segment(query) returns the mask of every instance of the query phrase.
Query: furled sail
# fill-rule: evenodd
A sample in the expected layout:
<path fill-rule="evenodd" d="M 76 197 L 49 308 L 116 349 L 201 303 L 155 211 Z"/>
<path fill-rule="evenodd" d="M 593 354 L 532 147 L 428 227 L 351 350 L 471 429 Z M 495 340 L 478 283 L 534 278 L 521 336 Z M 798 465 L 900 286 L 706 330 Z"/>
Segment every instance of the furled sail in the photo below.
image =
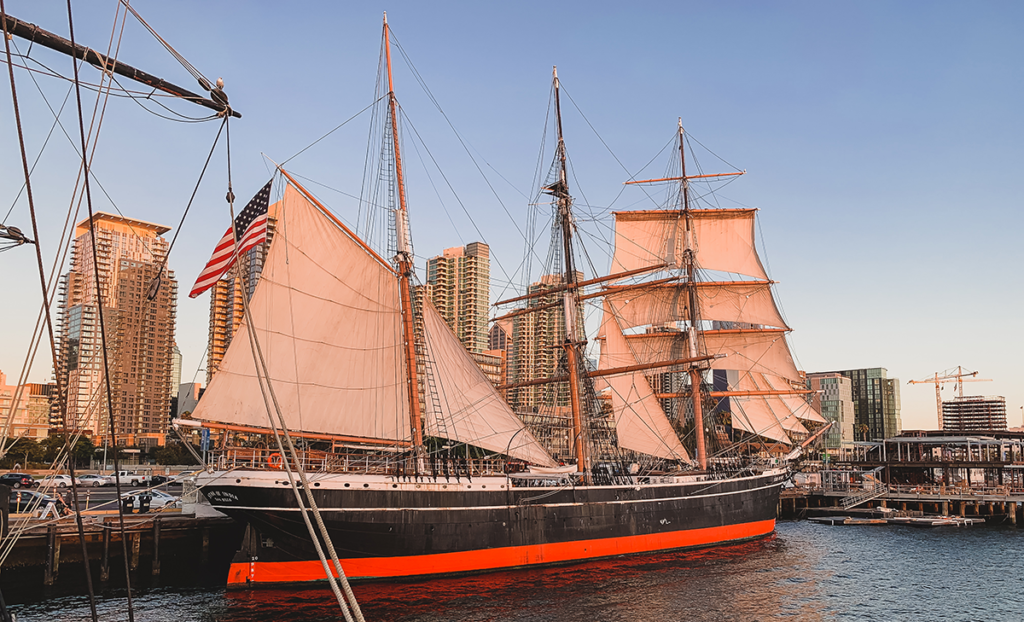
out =
<path fill-rule="evenodd" d="M 620 446 L 647 454 L 675 460 L 690 460 L 663 411 L 647 379 L 641 371 L 603 377 L 610 390 L 618 440 Z M 604 339 L 601 350 L 599 369 L 608 369 L 636 365 L 637 361 L 630 351 L 629 346 L 617 323 L 613 304 L 605 299 L 602 332 Z"/>
<path fill-rule="evenodd" d="M 434 376 L 437 400 L 427 399 L 425 428 L 428 434 L 470 444 L 527 461 L 534 464 L 554 467 L 556 463 L 515 415 L 474 361 L 431 303 L 425 300 L 423 324 L 429 370 Z"/>
<path fill-rule="evenodd" d="M 284 194 L 277 231 L 250 305 L 252 325 L 269 369 L 269 377 L 289 429 L 373 439 L 406 440 L 410 438 L 398 283 L 392 271 L 289 185 Z M 252 349 L 244 322 L 232 341 L 218 371 L 193 414 L 196 419 L 268 428 L 268 414 L 263 402 Z"/>
<path fill-rule="evenodd" d="M 714 209 L 710 210 L 690 210 L 693 222 L 693 243 L 696 265 L 702 269 L 739 274 L 767 281 L 767 276 L 755 249 L 754 235 L 755 209 Z M 649 267 L 667 262 L 681 268 L 685 241 L 685 221 L 682 210 L 649 210 L 645 211 L 615 212 L 615 248 L 610 272 L 615 273 Z"/>
<path fill-rule="evenodd" d="M 700 311 L 699 316 L 702 320 L 742 323 L 781 328 L 787 328 L 772 295 L 770 281 L 737 281 L 733 282 L 701 282 L 696 284 L 697 299 Z M 687 319 L 689 315 L 687 289 L 678 283 L 658 285 L 638 290 L 632 289 L 608 294 L 607 299 L 614 302 L 619 323 L 626 329 L 647 325 L 660 325 Z"/>

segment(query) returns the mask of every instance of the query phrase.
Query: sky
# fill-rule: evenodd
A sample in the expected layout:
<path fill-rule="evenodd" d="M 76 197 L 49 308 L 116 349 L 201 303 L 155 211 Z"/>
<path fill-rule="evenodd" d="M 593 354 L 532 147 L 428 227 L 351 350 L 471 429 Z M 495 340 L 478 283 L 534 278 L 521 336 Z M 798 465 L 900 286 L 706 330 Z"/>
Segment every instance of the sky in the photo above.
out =
<path fill-rule="evenodd" d="M 747 174 L 719 191 L 719 205 L 758 207 L 763 258 L 778 288 L 798 366 L 808 372 L 881 366 L 900 381 L 904 429 L 936 428 L 934 386 L 906 384 L 961 365 L 992 382 L 965 384 L 965 394 L 1005 395 L 1010 427 L 1022 425 L 1024 358 L 1024 258 L 1021 165 L 1024 160 L 1024 5 L 1011 2 L 596 2 L 434 3 L 412 2 L 163 2 L 135 0 L 132 5 L 158 33 L 207 77 L 223 77 L 232 104 L 244 117 L 231 123 L 231 169 L 234 192 L 245 201 L 267 181 L 273 164 L 291 157 L 374 102 L 384 10 L 395 36 L 395 91 L 405 114 L 409 208 L 421 279 L 426 258 L 479 239 L 492 246 L 494 297 L 525 278 L 518 270 L 527 248 L 523 235 L 539 165 L 546 172 L 552 142 L 541 157 L 553 64 L 562 83 L 564 128 L 579 216 L 583 221 L 613 209 L 652 208 L 649 197 L 621 183 L 635 176 L 661 177 L 667 167 L 667 146 L 681 117 L 688 134 L 710 150 L 697 153 L 706 171 L 745 170 Z M 94 209 L 126 215 L 176 228 L 219 128 L 218 122 L 184 123 L 157 117 L 135 100 L 113 97 L 106 106 L 95 155 Z M 15 74 L 28 153 L 39 161 L 32 176 L 43 256 L 51 265 L 77 173 L 75 149 L 58 126 L 47 142 L 54 116 L 71 87 L 66 80 L 19 69 Z M 188 299 L 187 292 L 228 223 L 226 154 L 220 142 L 169 261 L 179 280 L 177 340 L 184 357 L 182 381 L 203 380 L 209 297 Z M 316 182 L 311 188 L 345 221 L 356 221 L 370 119 L 365 112 L 288 163 L 290 170 Z M 0 367 L 13 381 L 23 365 L 41 297 L 34 251 L 23 247 L 0 252 L 0 273 L 7 298 L 0 307 Z M 6 64 L 0 86 L 0 215 L 4 223 L 30 231 L 28 204 L 19 194 L 23 179 Z M 194 78 L 131 16 L 120 39 L 120 60 L 196 92 Z M 116 1 L 74 2 L 76 41 L 104 51 L 111 37 Z M 9 14 L 66 37 L 69 23 L 64 2 L 5 0 Z M 69 58 L 14 38 L 21 53 L 65 76 L 72 74 Z M 37 355 L 28 380 L 45 383 L 51 375 L 46 348 Z M 59 119 L 78 145 L 73 92 Z M 207 110 L 181 102 L 165 102 L 179 114 L 204 118 Z M 598 269 L 608 269 L 607 250 L 594 250 Z M 97 83 L 98 71 L 86 66 L 82 81 Z M 607 217 L 589 228 L 607 234 Z M 87 116 L 96 94 L 85 91 Z"/>

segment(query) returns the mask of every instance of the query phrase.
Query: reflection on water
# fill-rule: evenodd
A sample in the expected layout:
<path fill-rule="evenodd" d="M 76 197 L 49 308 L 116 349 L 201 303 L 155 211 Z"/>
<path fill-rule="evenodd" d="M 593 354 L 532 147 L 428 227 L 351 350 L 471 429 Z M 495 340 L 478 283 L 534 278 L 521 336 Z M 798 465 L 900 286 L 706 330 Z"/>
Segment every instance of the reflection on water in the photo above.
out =
<path fill-rule="evenodd" d="M 775 537 L 718 549 L 609 560 L 584 564 L 409 583 L 358 584 L 353 587 L 368 622 L 531 622 L 535 621 L 602 622 L 758 620 L 781 619 L 814 622 L 824 620 L 1019 620 L 1024 602 L 1021 567 L 1024 550 L 1024 531 L 994 528 L 919 530 L 907 527 L 836 527 L 806 523 L 780 523 Z M 234 591 L 218 589 L 153 589 L 136 595 L 137 619 L 141 622 L 179 621 L 256 622 L 343 619 L 329 589 Z M 20 620 L 89 620 L 87 600 L 76 597 L 33 602 L 15 607 Z M 103 621 L 125 620 L 123 593 L 111 592 L 100 602 Z"/>

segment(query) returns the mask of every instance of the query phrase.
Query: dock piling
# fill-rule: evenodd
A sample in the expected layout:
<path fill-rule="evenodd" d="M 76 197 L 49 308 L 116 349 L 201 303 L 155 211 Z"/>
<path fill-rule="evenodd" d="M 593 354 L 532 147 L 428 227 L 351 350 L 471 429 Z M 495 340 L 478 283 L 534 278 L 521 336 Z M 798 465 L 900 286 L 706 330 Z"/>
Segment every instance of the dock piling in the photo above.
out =
<path fill-rule="evenodd" d="M 152 567 L 152 576 L 157 577 L 160 575 L 160 562 L 159 558 L 160 536 L 160 517 L 155 517 L 153 527 L 154 549 Z"/>
<path fill-rule="evenodd" d="M 103 554 L 100 573 L 100 582 L 108 582 L 110 572 L 109 563 L 110 528 L 109 530 L 104 522 L 103 527 Z"/>

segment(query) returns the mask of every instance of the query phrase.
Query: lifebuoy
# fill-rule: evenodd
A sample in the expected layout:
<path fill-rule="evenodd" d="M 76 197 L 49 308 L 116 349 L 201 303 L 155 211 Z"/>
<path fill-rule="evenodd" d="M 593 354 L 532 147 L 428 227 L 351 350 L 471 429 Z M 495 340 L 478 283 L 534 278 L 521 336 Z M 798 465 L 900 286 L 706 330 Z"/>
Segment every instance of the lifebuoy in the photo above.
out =
<path fill-rule="evenodd" d="M 268 466 L 273 469 L 281 469 L 283 465 L 283 461 L 282 456 L 276 452 L 271 454 L 268 458 Z"/>

